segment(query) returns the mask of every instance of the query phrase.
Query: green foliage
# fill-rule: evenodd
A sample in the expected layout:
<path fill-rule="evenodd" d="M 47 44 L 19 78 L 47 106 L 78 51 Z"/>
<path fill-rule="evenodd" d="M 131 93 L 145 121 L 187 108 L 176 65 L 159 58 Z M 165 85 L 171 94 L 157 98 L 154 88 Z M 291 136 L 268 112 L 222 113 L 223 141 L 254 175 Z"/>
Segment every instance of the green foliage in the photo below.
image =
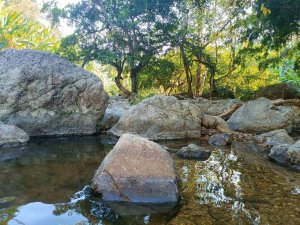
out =
<path fill-rule="evenodd" d="M 259 39 L 264 46 L 270 46 L 274 48 L 278 49 L 282 47 L 288 42 L 289 42 L 294 35 L 298 35 L 300 30 L 300 4 L 299 0 L 259 0 L 255 2 L 255 7 L 257 14 L 254 21 L 250 23 L 251 27 L 250 31 L 247 35 L 250 39 L 254 40 Z"/>
<path fill-rule="evenodd" d="M 12 11 L 9 7 L 7 8 L 4 7 L 3 0 L 0 4 L 0 48 L 19 48 L 17 49 L 27 48 L 46 51 L 54 52 L 58 45 L 59 44 L 58 39 L 55 34 L 51 29 L 45 27 L 38 22 L 34 20 L 24 16 L 20 13 Z"/>
<path fill-rule="evenodd" d="M 281 79 L 288 80 L 298 83 L 299 70 L 300 64 L 299 55 L 300 44 L 298 36 L 299 30 L 300 7 L 299 0 L 277 0 L 273 1 L 265 0 L 252 1 L 210 0 L 197 1 L 187 0 L 170 0 L 164 1 L 150 0 L 146 1 L 138 0 L 111 1 L 97 0 L 83 0 L 77 4 L 70 5 L 64 9 L 59 9 L 54 2 L 45 5 L 45 9 L 51 14 L 53 22 L 57 23 L 62 19 L 66 19 L 76 27 L 75 33 L 63 39 L 57 53 L 63 57 L 88 69 L 93 61 L 103 65 L 108 65 L 109 73 L 102 77 L 107 88 L 111 94 L 116 93 L 118 87 L 124 94 L 131 84 L 131 92 L 137 92 L 139 86 L 142 95 L 147 95 L 154 92 L 169 95 L 185 92 L 199 96 L 204 92 L 210 94 L 216 91 L 229 93 L 234 92 L 236 97 L 249 98 L 254 92 L 262 87 L 276 83 Z M 282 60 L 294 62 L 288 67 Z M 98 69 L 94 72 L 100 74 L 102 70 Z M 269 70 L 270 67 L 278 69 Z M 117 85 L 112 85 L 115 80 Z"/>
<path fill-rule="evenodd" d="M 58 9 L 55 3 L 46 5 L 44 8 L 49 11 L 54 22 L 58 22 L 61 18 L 65 18 L 72 22 L 76 28 L 75 36 L 77 40 L 73 49 L 76 56 L 79 54 L 79 58 L 83 60 L 83 64 L 95 60 L 103 64 L 108 64 L 116 68 L 119 73 L 123 73 L 124 65 L 130 73 L 132 84 L 132 92 L 137 92 L 137 80 L 140 72 L 144 66 L 146 66 L 156 53 L 160 51 L 164 45 L 168 44 L 168 38 L 176 26 L 175 14 L 172 10 L 175 0 L 163 0 L 165 1 L 150 0 L 146 1 L 140 0 L 131 1 L 127 0 L 122 1 L 82 0 L 80 3 L 70 6 L 65 9 Z M 66 45 L 69 47 L 65 50 L 67 56 L 70 56 L 70 45 Z"/>
<path fill-rule="evenodd" d="M 183 70 L 179 53 L 172 51 L 167 54 L 158 58 L 151 60 L 147 66 L 141 71 L 140 82 L 140 87 L 145 90 L 151 90 L 156 89 L 158 93 L 168 95 L 173 94 L 180 90 L 180 86 L 185 85 Z"/>
<path fill-rule="evenodd" d="M 279 76 L 280 80 L 283 82 L 290 82 L 295 83 L 300 89 L 300 74 L 298 74 L 295 68 L 295 65 L 293 61 L 291 60 L 287 60 L 285 61 L 284 61 L 283 65 L 278 66 L 275 71 Z"/>

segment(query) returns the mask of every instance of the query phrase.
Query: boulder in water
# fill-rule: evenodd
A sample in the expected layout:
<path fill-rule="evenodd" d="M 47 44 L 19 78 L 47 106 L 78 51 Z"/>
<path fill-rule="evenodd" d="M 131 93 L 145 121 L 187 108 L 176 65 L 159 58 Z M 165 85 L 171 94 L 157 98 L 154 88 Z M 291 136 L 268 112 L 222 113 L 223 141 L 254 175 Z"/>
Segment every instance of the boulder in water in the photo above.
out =
<path fill-rule="evenodd" d="M 73 135 L 82 135 L 93 134 L 99 131 L 100 120 L 103 116 L 108 103 L 108 96 L 105 92 L 101 80 L 94 75 L 55 55 L 49 53 L 31 50 L 19 50 L 9 49 L 0 52 L 0 120 L 7 124 L 15 125 L 26 131 L 29 136 L 50 136 Z"/>
<path fill-rule="evenodd" d="M 183 147 L 179 152 L 178 150 L 177 155 L 183 158 L 193 159 L 206 160 L 210 157 L 211 153 L 210 151 L 202 147 L 195 144 L 191 144 L 186 147 Z"/>
<path fill-rule="evenodd" d="M 277 130 L 266 133 L 261 134 L 254 137 L 260 144 L 263 144 L 268 146 L 273 147 L 277 145 L 284 144 L 292 144 L 294 143 L 294 139 L 288 135 L 287 131 L 283 129 L 279 129 L 281 130 Z"/>
<path fill-rule="evenodd" d="M 121 202 L 146 203 L 157 203 L 157 204 L 177 202 L 179 197 L 177 182 L 177 176 L 175 170 L 174 163 L 169 153 L 158 144 L 157 144 L 139 136 L 128 134 L 123 134 L 113 149 L 105 158 L 101 164 L 93 179 L 91 187 L 94 193 L 101 195 L 104 201 Z"/>
<path fill-rule="evenodd" d="M 271 150 L 270 154 L 269 155 L 270 159 L 271 159 L 278 163 L 283 165 L 288 166 L 297 170 L 300 170 L 300 140 L 295 143 L 291 145 L 285 144 L 274 146 Z"/>
<path fill-rule="evenodd" d="M 226 146 L 230 144 L 231 144 L 232 138 L 232 134 L 216 134 L 212 136 L 211 136 L 209 140 L 209 144 L 215 146 L 221 147 L 222 146 Z"/>

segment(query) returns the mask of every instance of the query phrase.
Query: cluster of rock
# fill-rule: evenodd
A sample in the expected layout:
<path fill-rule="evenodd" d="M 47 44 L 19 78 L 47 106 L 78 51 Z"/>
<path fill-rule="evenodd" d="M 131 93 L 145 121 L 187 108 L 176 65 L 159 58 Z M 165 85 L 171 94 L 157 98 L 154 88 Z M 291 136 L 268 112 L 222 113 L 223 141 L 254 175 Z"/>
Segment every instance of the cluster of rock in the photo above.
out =
<path fill-rule="evenodd" d="M 136 105 L 131 107 L 109 131 L 109 133 L 118 136 L 127 133 L 137 134 L 152 140 L 169 140 L 184 139 L 201 138 L 201 130 L 202 126 L 206 120 L 204 120 L 203 115 L 206 114 L 212 116 L 218 115 L 228 110 L 239 102 L 238 100 L 227 100 L 211 101 L 201 98 L 194 100 L 179 100 L 175 97 L 169 96 L 156 96 L 149 98 Z"/>
<path fill-rule="evenodd" d="M 266 149 L 282 144 L 293 144 L 294 140 L 289 135 L 292 131 L 300 128 L 300 108 L 295 106 L 286 106 L 276 105 L 273 101 L 266 98 L 260 98 L 245 103 L 231 115 L 227 123 L 219 117 L 222 113 L 226 112 L 236 105 L 242 102 L 232 99 L 211 101 L 203 98 L 193 99 L 186 99 L 180 100 L 174 97 L 168 96 L 155 96 L 145 100 L 134 106 L 130 107 L 127 105 L 123 115 L 108 132 L 116 136 L 120 136 L 126 133 L 136 134 L 152 140 L 171 140 L 200 138 L 204 128 L 214 129 L 218 130 L 217 134 L 211 136 L 209 140 L 210 144 L 216 146 L 225 146 L 236 140 L 238 141 L 245 136 L 240 133 L 249 134 L 251 139 Z M 183 150 L 184 154 L 179 155 L 183 157 L 194 158 L 193 155 L 201 154 L 201 151 L 193 152 L 192 148 L 185 147 L 188 149 Z"/>
<path fill-rule="evenodd" d="M 120 137 L 123 133 L 134 133 L 153 140 L 197 138 L 201 137 L 201 130 L 205 125 L 205 116 L 217 116 L 227 111 L 240 102 L 240 101 L 232 99 L 228 100 L 220 100 L 212 101 L 201 98 L 194 100 L 178 100 L 177 98 L 169 96 L 156 96 L 147 99 L 136 105 L 126 109 L 124 114 L 118 121 L 108 132 Z M 300 111 L 299 107 L 289 106 L 274 106 L 271 100 L 264 98 L 259 99 L 247 102 L 234 113 L 227 122 L 229 126 L 233 131 L 247 133 L 262 133 L 284 128 L 289 134 L 293 130 L 299 129 Z"/>

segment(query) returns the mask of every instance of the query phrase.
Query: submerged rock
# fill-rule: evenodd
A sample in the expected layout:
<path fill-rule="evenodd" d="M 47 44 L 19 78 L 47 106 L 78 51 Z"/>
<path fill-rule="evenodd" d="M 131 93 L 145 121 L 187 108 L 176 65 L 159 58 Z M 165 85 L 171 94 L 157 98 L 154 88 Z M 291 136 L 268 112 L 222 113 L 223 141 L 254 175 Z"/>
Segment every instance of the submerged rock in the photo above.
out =
<path fill-rule="evenodd" d="M 183 158 L 188 158 L 195 159 L 206 160 L 210 157 L 211 153 L 210 151 L 202 147 L 195 144 L 191 144 L 186 147 L 183 147 L 179 152 L 178 150 L 177 155 Z"/>
<path fill-rule="evenodd" d="M 271 159 L 283 165 L 291 167 L 295 169 L 300 170 L 300 140 L 295 143 L 291 145 L 285 144 L 278 145 L 272 148 L 270 153 L 269 156 Z"/>
<path fill-rule="evenodd" d="M 153 214 L 168 214 L 175 213 L 176 211 L 177 202 L 162 204 L 156 204 L 142 203 L 122 202 L 106 202 L 109 207 L 113 209 L 113 211 L 118 214 L 116 215 L 127 216 L 137 216 Z"/>
<path fill-rule="evenodd" d="M 257 141 L 258 143 L 266 145 L 270 147 L 273 147 L 277 145 L 284 144 L 292 144 L 294 143 L 294 139 L 288 135 L 287 131 L 283 129 L 279 129 L 281 130 L 277 130 L 266 133 L 261 134 L 254 137 Z"/>
<path fill-rule="evenodd" d="M 216 134 L 212 136 L 211 136 L 209 140 L 209 144 L 211 145 L 220 147 L 221 146 L 226 146 L 230 144 L 231 144 L 232 138 L 232 134 Z"/>
<path fill-rule="evenodd" d="M 129 100 L 121 96 L 112 96 L 114 97 L 110 97 L 108 106 L 106 110 L 103 118 L 101 122 L 100 127 L 102 131 L 107 130 L 108 130 L 114 126 L 125 113 L 129 110 L 131 106 L 130 105 Z"/>
<path fill-rule="evenodd" d="M 29 137 L 26 132 L 19 128 L 13 125 L 8 125 L 0 123 L 0 148 L 3 147 L 12 146 L 25 145 L 29 141 Z"/>
<path fill-rule="evenodd" d="M 177 177 L 174 166 L 174 163 L 169 153 L 163 149 L 160 145 L 138 136 L 130 134 L 123 134 L 113 149 L 105 158 L 101 164 L 93 179 L 91 187 L 94 193 L 101 195 L 104 201 L 144 203 L 168 203 L 177 202 L 179 197 L 177 182 Z"/>
<path fill-rule="evenodd" d="M 31 50 L 17 50 L 9 49 L 0 52 L 0 118 L 4 123 L 16 125 L 27 132 L 31 136 L 51 136 L 70 135 L 93 134 L 99 131 L 99 125 L 108 103 L 108 96 L 105 92 L 101 80 L 94 75 L 55 55 L 49 53 Z"/>
<path fill-rule="evenodd" d="M 295 118 L 294 110 L 292 107 L 278 106 L 277 107 L 272 104 L 272 101 L 265 98 L 259 98 L 259 99 L 252 101 L 247 102 L 234 113 L 228 121 L 229 126 L 234 130 L 237 131 L 249 133 L 261 133 L 279 129 L 285 129 L 290 132 L 292 129 L 292 124 Z"/>
<path fill-rule="evenodd" d="M 195 104 L 191 104 L 187 101 L 181 101 L 174 97 L 166 96 L 155 96 L 150 98 L 149 98 L 134 106 L 127 112 L 109 132 L 117 136 L 127 133 L 137 134 L 143 137 L 153 140 L 169 140 L 176 139 L 197 138 L 201 138 L 201 112 Z"/>

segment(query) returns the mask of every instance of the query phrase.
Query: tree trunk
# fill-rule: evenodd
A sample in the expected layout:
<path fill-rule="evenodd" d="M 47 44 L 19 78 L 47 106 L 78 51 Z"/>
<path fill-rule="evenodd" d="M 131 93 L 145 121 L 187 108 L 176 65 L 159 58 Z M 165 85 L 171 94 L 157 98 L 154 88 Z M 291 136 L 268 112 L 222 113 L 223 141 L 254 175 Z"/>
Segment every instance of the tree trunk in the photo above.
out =
<path fill-rule="evenodd" d="M 196 96 L 200 96 L 201 82 L 201 70 L 200 63 L 197 68 L 196 83 Z"/>
<path fill-rule="evenodd" d="M 199 62 L 198 65 L 197 69 L 196 82 L 196 96 L 201 96 L 202 94 L 202 89 L 205 82 L 205 77 L 206 79 L 204 72 L 204 66 L 203 64 Z"/>
<path fill-rule="evenodd" d="M 216 88 L 215 73 L 214 71 L 213 71 L 210 77 L 210 100 L 212 98 L 212 94 L 215 92 Z"/>
<path fill-rule="evenodd" d="M 122 93 L 127 97 L 129 97 L 133 94 L 125 88 L 122 84 L 121 81 L 123 78 L 122 78 L 120 73 L 117 74 L 119 75 L 115 78 L 115 82 L 118 88 L 121 92 Z"/>
<path fill-rule="evenodd" d="M 131 92 L 134 94 L 138 94 L 138 81 L 137 76 L 138 78 L 138 73 L 135 69 L 131 69 L 130 73 L 131 83 Z"/>
<path fill-rule="evenodd" d="M 188 95 L 191 99 L 193 96 L 192 83 L 192 79 L 190 75 L 188 60 L 187 59 L 183 46 L 181 45 L 180 47 L 181 55 L 183 62 L 185 70 L 187 83 L 188 87 Z"/>

